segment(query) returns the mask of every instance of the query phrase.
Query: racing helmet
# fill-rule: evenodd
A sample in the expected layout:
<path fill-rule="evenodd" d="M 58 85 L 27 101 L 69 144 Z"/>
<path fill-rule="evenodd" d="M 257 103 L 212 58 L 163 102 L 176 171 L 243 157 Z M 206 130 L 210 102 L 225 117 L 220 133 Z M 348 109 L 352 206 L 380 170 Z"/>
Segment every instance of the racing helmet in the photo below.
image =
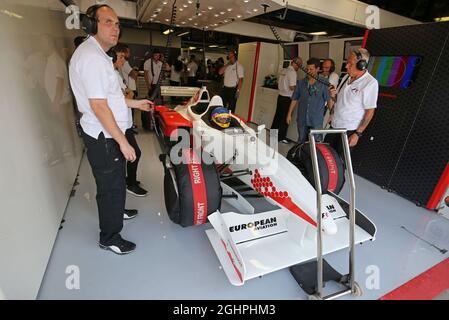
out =
<path fill-rule="evenodd" d="M 228 128 L 230 125 L 231 120 L 231 116 L 229 111 L 227 108 L 223 107 L 217 107 L 212 111 L 211 116 L 211 121 L 217 125 L 221 128 Z"/>

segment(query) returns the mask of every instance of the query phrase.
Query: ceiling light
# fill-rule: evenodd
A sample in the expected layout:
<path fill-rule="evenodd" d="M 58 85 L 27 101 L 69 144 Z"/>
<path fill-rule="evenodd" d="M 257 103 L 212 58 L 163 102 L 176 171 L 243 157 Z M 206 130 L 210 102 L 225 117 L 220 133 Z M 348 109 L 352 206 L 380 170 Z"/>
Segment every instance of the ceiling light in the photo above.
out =
<path fill-rule="evenodd" d="M 222 15 L 224 15 L 226 13 L 222 11 L 222 12 L 219 13 Z"/>
<path fill-rule="evenodd" d="M 190 4 L 192 4 L 194 2 L 191 0 L 186 1 Z"/>
<path fill-rule="evenodd" d="M 153 18 L 157 16 L 157 14 L 154 14 L 150 16 L 153 17 Z"/>
<path fill-rule="evenodd" d="M 202 16 L 202 13 L 198 13 L 198 16 Z"/>
<path fill-rule="evenodd" d="M 217 45 L 209 45 L 209 48 L 216 48 L 219 46 Z"/>
<path fill-rule="evenodd" d="M 158 8 L 156 9 L 154 10 L 158 12 L 162 11 L 162 8 Z"/>
<path fill-rule="evenodd" d="M 214 17 L 218 17 L 220 15 L 218 14 L 214 14 Z"/>
<path fill-rule="evenodd" d="M 183 8 L 179 8 L 179 12 L 180 10 L 181 12 L 185 10 Z"/>
<path fill-rule="evenodd" d="M 173 32 L 175 30 L 171 29 L 168 29 L 163 32 L 164 35 L 168 35 L 168 34 Z"/>
<path fill-rule="evenodd" d="M 256 8 L 254 8 L 253 11 L 256 12 L 259 10 Z"/>
<path fill-rule="evenodd" d="M 184 5 L 183 3 L 183 7 L 186 8 L 189 6 L 185 4 Z"/>
<path fill-rule="evenodd" d="M 211 6 L 206 7 L 210 10 L 213 10 L 213 7 Z"/>
<path fill-rule="evenodd" d="M 244 0 L 245 3 L 247 3 L 251 0 Z"/>
<path fill-rule="evenodd" d="M 187 31 L 182 33 L 181 33 L 176 36 L 180 37 L 184 35 L 186 35 L 190 33 L 191 32 Z"/>
<path fill-rule="evenodd" d="M 182 22 L 180 23 L 182 24 L 186 24 L 186 22 L 184 21 Z"/>
<path fill-rule="evenodd" d="M 195 50 L 197 48 L 194 46 L 189 47 L 190 50 Z"/>
<path fill-rule="evenodd" d="M 230 12 L 232 11 L 232 8 L 228 8 L 227 11 Z"/>
<path fill-rule="evenodd" d="M 192 18 L 188 18 L 189 22 L 190 21 L 194 20 Z"/>
<path fill-rule="evenodd" d="M 165 5 L 169 2 L 166 1 L 163 1 L 162 4 Z"/>
<path fill-rule="evenodd" d="M 237 18 L 241 18 L 243 16 L 241 15 L 237 15 Z"/>
<path fill-rule="evenodd" d="M 440 22 L 449 21 L 449 16 L 444 16 L 446 17 L 438 17 L 433 20 L 436 22 Z"/>
<path fill-rule="evenodd" d="M 199 25 L 197 24 L 199 23 L 194 23 L 195 26 Z"/>
<path fill-rule="evenodd" d="M 166 17 L 165 21 L 168 22 L 171 20 L 167 18 Z"/>
<path fill-rule="evenodd" d="M 325 31 L 321 31 L 319 32 L 313 32 L 308 34 L 318 36 L 323 35 L 327 35 L 327 32 Z"/>

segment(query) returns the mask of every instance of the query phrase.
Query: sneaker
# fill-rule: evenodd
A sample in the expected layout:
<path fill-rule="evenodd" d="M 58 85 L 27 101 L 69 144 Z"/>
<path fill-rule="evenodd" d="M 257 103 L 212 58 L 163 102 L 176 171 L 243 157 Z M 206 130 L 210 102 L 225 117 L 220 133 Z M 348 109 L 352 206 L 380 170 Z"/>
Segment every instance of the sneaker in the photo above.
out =
<path fill-rule="evenodd" d="M 109 250 L 117 254 L 122 255 L 127 254 L 135 250 L 136 246 L 136 244 L 132 242 L 123 239 L 123 238 L 119 237 L 119 239 L 112 241 L 111 242 L 111 243 L 106 245 L 106 244 L 99 243 L 99 247 L 106 250 Z"/>
<path fill-rule="evenodd" d="M 134 195 L 139 197 L 143 197 L 147 196 L 148 192 L 144 189 L 139 186 L 139 185 L 136 184 L 134 185 L 127 186 L 127 192 Z"/>
<path fill-rule="evenodd" d="M 127 220 L 132 219 L 136 217 L 138 213 L 138 210 L 134 209 L 125 209 L 125 212 L 123 216 L 124 220 Z"/>

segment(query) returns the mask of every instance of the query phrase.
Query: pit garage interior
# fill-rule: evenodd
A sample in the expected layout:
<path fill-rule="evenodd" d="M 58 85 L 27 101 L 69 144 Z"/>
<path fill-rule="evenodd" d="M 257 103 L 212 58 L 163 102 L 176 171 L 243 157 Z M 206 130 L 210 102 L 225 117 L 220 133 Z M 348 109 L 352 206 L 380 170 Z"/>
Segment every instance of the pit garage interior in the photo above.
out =
<path fill-rule="evenodd" d="M 235 113 L 246 122 L 270 127 L 276 110 L 277 88 L 266 81 L 269 76 L 276 75 L 298 55 L 304 62 L 312 57 L 335 60 L 335 71 L 343 78 L 347 56 L 354 48 L 365 47 L 371 54 L 368 71 L 380 82 L 375 116 L 351 154 L 356 190 L 356 206 L 376 227 L 371 240 L 356 244 L 354 277 L 363 292 L 362 296 L 346 295 L 338 299 L 367 300 L 449 299 L 449 143 L 448 108 L 449 4 L 442 0 L 389 1 L 235 0 L 177 0 L 174 23 L 170 25 L 173 1 L 138 0 L 134 1 L 109 0 L 101 2 L 113 7 L 120 19 L 121 41 L 131 48 L 130 64 L 139 69 L 137 84 L 138 98 L 148 98 L 143 73 L 143 61 L 155 47 L 172 57 L 186 59 L 193 53 L 200 61 L 225 59 L 230 47 L 237 52 L 245 73 Z M 136 138 L 141 150 L 138 179 L 148 192 L 146 197 L 126 196 L 126 207 L 139 210 L 138 217 L 124 222 L 122 237 L 136 243 L 137 250 L 122 256 L 98 248 L 98 218 L 95 183 L 84 145 L 75 125 L 77 114 L 70 89 L 67 65 L 74 50 L 73 38 L 85 35 L 77 21 L 96 0 L 37 0 L 1 0 L 0 5 L 0 30 L 0 40 L 4 57 L 1 61 L 0 139 L 3 151 L 0 161 L 0 252 L 0 300 L 55 300 L 137 299 L 164 300 L 302 300 L 311 298 L 298 284 L 287 266 L 250 279 L 237 286 L 231 284 L 206 232 L 212 228 L 210 222 L 186 228 L 172 222 L 167 213 L 164 191 L 164 168 L 159 155 L 164 152 L 155 131 L 142 130 L 139 112 L 134 115 L 137 128 Z M 349 267 L 349 251 L 347 246 L 325 255 L 325 260 L 341 274 L 347 274 Z M 298 139 L 296 123 L 292 121 L 287 132 L 288 143 L 278 145 L 279 153 L 285 157 Z M 248 199 L 256 214 L 273 209 L 273 204 L 262 197 Z M 395 61 L 410 61 L 402 70 L 408 81 L 391 82 Z M 222 198 L 220 212 L 239 212 L 240 208 Z M 199 79 L 212 96 L 220 93 L 211 79 Z M 348 177 L 338 196 L 349 203 L 351 191 Z M 324 291 L 327 295 L 342 289 L 342 284 L 327 282 Z M 177 100 L 166 97 L 163 102 L 173 108 Z M 305 72 L 298 70 L 298 78 L 305 78 Z M 271 246 L 262 255 L 271 256 Z M 277 29 L 277 38 L 269 27 Z M 258 265 L 257 256 L 250 262 Z"/>

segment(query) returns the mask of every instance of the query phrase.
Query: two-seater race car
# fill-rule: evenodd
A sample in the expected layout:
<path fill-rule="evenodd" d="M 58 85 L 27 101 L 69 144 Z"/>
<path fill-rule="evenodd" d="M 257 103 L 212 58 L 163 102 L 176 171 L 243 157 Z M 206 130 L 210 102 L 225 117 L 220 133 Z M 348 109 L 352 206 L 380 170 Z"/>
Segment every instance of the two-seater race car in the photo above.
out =
<path fill-rule="evenodd" d="M 232 113 L 229 128 L 217 128 L 211 122 L 210 116 L 215 108 L 222 107 L 222 99 L 218 96 L 210 98 L 206 88 L 201 88 L 187 102 L 172 109 L 165 106 L 155 106 L 156 130 L 163 147 L 163 153 L 160 157 L 165 169 L 164 188 L 166 209 L 172 221 L 186 227 L 210 222 L 212 228 L 206 231 L 213 248 L 230 282 L 235 285 L 242 285 L 247 280 L 306 261 L 317 257 L 317 194 L 309 179 L 304 176 L 295 164 L 288 160 L 267 142 L 267 130 L 262 126 L 254 126 Z M 322 204 L 323 254 L 349 247 L 349 204 L 333 193 L 340 190 L 344 181 L 344 168 L 338 155 L 327 144 L 317 144 L 317 151 L 322 164 L 321 177 L 324 182 Z M 357 210 L 355 222 L 355 244 L 375 239 L 376 227 L 366 216 Z M 262 211 L 254 205 L 255 198 L 264 201 L 268 210 Z M 235 210 L 221 213 L 222 200 L 227 201 Z"/>

